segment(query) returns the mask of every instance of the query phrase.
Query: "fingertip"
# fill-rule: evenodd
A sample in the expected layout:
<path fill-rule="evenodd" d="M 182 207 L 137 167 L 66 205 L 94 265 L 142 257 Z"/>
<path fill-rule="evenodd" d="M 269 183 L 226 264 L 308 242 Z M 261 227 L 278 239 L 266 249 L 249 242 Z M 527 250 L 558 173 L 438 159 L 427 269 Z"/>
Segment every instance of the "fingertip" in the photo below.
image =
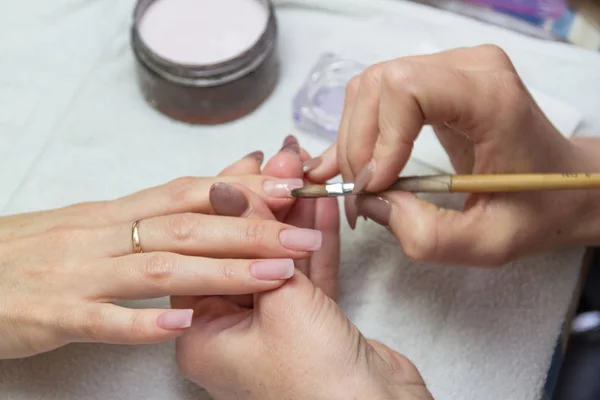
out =
<path fill-rule="evenodd" d="M 221 171 L 217 176 L 234 176 L 247 175 L 260 174 L 260 170 L 264 159 L 264 153 L 261 151 L 255 151 L 248 154 L 239 160 L 230 165 Z"/>
<path fill-rule="evenodd" d="M 254 151 L 245 156 L 244 158 L 248 158 L 253 159 L 260 167 L 264 161 L 264 152 L 262 151 Z"/>
<path fill-rule="evenodd" d="M 306 160 L 303 164 L 303 170 L 309 180 L 315 183 L 322 183 L 340 174 L 340 171 L 338 166 L 337 153 L 335 144 L 326 149 L 323 154 L 317 157 Z"/>
<path fill-rule="evenodd" d="M 240 183 L 222 184 L 217 183 L 212 186 L 218 185 L 222 185 L 217 187 L 219 191 L 211 189 L 209 197 L 211 204 L 217 215 L 239 217 L 254 219 L 274 219 L 273 213 L 267 203 L 256 193 L 246 186 Z"/>
<path fill-rule="evenodd" d="M 353 230 L 356 228 L 356 224 L 358 215 L 356 204 L 356 200 L 354 196 L 349 196 L 344 198 L 345 207 L 344 208 L 347 221 L 351 229 Z"/>
<path fill-rule="evenodd" d="M 298 155 L 288 151 L 280 151 L 269 160 L 262 171 L 263 175 L 273 176 L 281 178 L 299 178 L 303 176 L 302 167 L 302 163 Z"/>
<path fill-rule="evenodd" d="M 275 259 L 263 260 L 253 263 L 250 268 L 250 272 L 251 276 L 260 281 L 278 282 L 280 285 L 293 276 L 295 270 L 294 265 L 294 261 L 290 259 L 283 259 L 279 260 Z"/>
<path fill-rule="evenodd" d="M 311 157 L 307 150 L 303 149 L 305 148 L 300 148 L 300 158 L 302 162 L 304 162 L 310 159 L 311 159 Z"/>
<path fill-rule="evenodd" d="M 159 328 L 170 331 L 174 331 L 185 330 L 191 326 L 194 311 L 191 309 L 176 309 L 163 312 L 156 319 L 156 324 Z"/>
<path fill-rule="evenodd" d="M 247 197 L 243 191 L 231 184 L 220 182 L 212 184 L 209 191 L 209 199 L 211 206 L 217 215 L 226 216 L 240 217 L 247 213 L 250 209 L 250 204 Z"/>

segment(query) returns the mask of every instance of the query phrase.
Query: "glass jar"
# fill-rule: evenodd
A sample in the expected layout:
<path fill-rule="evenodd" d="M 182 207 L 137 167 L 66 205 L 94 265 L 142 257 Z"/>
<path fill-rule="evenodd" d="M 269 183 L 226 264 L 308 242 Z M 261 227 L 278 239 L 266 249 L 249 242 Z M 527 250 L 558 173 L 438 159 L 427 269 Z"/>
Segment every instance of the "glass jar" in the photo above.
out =
<path fill-rule="evenodd" d="M 258 2 L 267 9 L 268 18 L 265 30 L 254 45 L 235 57 L 212 65 L 199 65 L 181 64 L 162 57 L 151 49 L 143 40 L 139 29 L 143 16 L 156 0 L 139 0 L 135 7 L 133 25 L 131 31 L 131 43 L 135 58 L 137 79 L 142 93 L 149 104 L 168 117 L 191 124 L 218 124 L 227 122 L 243 117 L 256 109 L 270 96 L 277 84 L 279 76 L 279 64 L 277 52 L 277 26 L 274 8 L 270 0 L 246 0 Z"/>

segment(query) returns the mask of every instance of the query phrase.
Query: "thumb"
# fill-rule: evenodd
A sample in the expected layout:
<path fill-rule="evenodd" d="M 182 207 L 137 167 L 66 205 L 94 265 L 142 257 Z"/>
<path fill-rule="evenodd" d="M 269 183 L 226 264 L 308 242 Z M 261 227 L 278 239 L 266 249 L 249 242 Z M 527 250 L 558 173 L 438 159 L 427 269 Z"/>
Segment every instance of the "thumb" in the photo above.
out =
<path fill-rule="evenodd" d="M 278 289 L 256 295 L 254 307 L 256 320 L 266 330 L 276 335 L 280 333 L 287 335 L 288 330 L 299 329 L 309 336 L 316 332 L 308 333 L 307 326 L 318 326 L 317 331 L 322 330 L 327 331 L 327 326 L 338 332 L 340 326 L 347 327 L 350 323 L 337 305 L 326 293 L 312 283 L 309 278 L 296 268 L 294 276 Z"/>
<path fill-rule="evenodd" d="M 387 227 L 400 242 L 406 255 L 416 262 L 485 266 L 502 264 L 505 239 L 501 225 L 491 220 L 484 207 L 477 203 L 465 212 L 442 208 L 421 199 L 411 193 L 403 192 L 384 192 L 381 197 L 369 196 L 359 196 L 356 201 L 359 214 Z"/>

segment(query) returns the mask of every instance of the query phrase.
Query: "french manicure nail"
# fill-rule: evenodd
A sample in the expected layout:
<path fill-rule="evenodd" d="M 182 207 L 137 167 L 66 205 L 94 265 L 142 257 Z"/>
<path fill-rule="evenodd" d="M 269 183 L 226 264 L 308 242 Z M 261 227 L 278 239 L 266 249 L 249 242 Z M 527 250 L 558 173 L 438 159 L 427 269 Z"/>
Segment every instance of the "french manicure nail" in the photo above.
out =
<path fill-rule="evenodd" d="M 344 207 L 346 218 L 351 229 L 353 230 L 356 228 L 357 216 L 358 215 L 356 206 L 356 202 L 354 197 L 345 197 L 344 201 L 345 205 Z"/>
<path fill-rule="evenodd" d="M 253 277 L 260 280 L 270 280 L 268 281 L 277 280 L 288 279 L 292 277 L 294 273 L 294 262 L 290 259 L 275 259 L 271 260 L 258 261 L 251 265 L 250 272 Z"/>
<path fill-rule="evenodd" d="M 171 310 L 163 313 L 159 315 L 156 322 L 159 327 L 166 330 L 175 330 L 184 329 L 190 327 L 192 322 L 193 310 Z"/>
<path fill-rule="evenodd" d="M 360 196 L 357 200 L 357 209 L 359 214 L 368 218 L 383 226 L 388 226 L 389 224 L 392 209 L 390 203 L 386 200 L 380 197 L 372 196 Z"/>
<path fill-rule="evenodd" d="M 255 151 L 246 155 L 244 158 L 251 158 L 255 159 L 261 166 L 264 160 L 264 153 L 261 151 Z"/>
<path fill-rule="evenodd" d="M 288 135 L 285 139 L 282 147 L 280 151 L 285 151 L 289 152 L 293 154 L 300 155 L 300 148 L 298 140 L 292 135 Z"/>
<path fill-rule="evenodd" d="M 264 191 L 266 195 L 270 197 L 281 198 L 290 198 L 292 190 L 300 188 L 304 186 L 304 183 L 302 179 L 281 179 L 277 180 L 271 180 L 265 181 L 264 186 Z"/>
<path fill-rule="evenodd" d="M 322 234 L 319 230 L 305 229 L 287 229 L 280 232 L 279 239 L 282 246 L 290 250 L 299 251 L 316 251 L 320 249 L 322 244 Z"/>
<path fill-rule="evenodd" d="M 249 209 L 249 203 L 246 197 L 242 191 L 234 186 L 223 182 L 219 182 L 212 185 L 209 192 L 209 197 L 210 203 L 217 215 L 239 217 L 243 216 Z"/>
<path fill-rule="evenodd" d="M 357 194 L 363 191 L 371 180 L 375 169 L 375 161 L 371 160 L 358 174 L 355 179 L 353 193 Z"/>
<path fill-rule="evenodd" d="M 322 163 L 323 159 L 323 158 L 319 156 L 320 157 L 313 158 L 306 161 L 303 165 L 303 173 L 307 173 L 317 168 Z"/>

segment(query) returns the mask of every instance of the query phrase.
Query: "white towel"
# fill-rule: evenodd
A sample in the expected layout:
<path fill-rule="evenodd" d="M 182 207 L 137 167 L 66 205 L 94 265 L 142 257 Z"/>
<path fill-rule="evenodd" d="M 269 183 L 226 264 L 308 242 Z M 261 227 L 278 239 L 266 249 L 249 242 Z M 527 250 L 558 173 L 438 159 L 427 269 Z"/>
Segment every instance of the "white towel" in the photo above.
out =
<path fill-rule="evenodd" d="M 225 164 L 257 148 L 273 154 L 292 128 L 291 99 L 320 53 L 333 50 L 367 62 L 442 48 L 491 42 L 504 46 L 514 59 L 527 84 L 569 104 L 583 114 L 585 128 L 600 128 L 600 100 L 596 94 L 600 83 L 600 55 L 561 44 L 538 41 L 426 7 L 395 1 L 371 2 L 368 13 L 337 15 L 322 11 L 285 8 L 279 12 L 282 73 L 280 85 L 266 104 L 247 118 L 219 127 L 193 127 L 170 121 L 146 106 L 135 85 L 128 33 L 133 0 L 31 0 L 27 2 L 0 0 L 0 210 L 6 214 L 118 196 L 183 175 L 214 175 Z M 497 270 L 432 267 L 410 263 L 384 229 L 361 221 L 356 233 L 343 228 L 344 262 L 341 277 L 342 306 L 367 336 L 378 338 L 413 359 L 438 400 L 538 399 L 554 347 L 578 277 L 582 249 L 540 255 Z M 201 391 L 179 377 L 174 364 L 172 343 L 144 346 L 73 345 L 48 354 L 23 360 L 0 362 L 0 399 L 124 399 L 197 400 Z M 322 150 L 327 142 L 301 133 L 299 138 L 314 154 Z M 433 170 L 411 161 L 405 173 L 429 173 Z M 165 298 L 134 305 L 167 305 Z"/>

